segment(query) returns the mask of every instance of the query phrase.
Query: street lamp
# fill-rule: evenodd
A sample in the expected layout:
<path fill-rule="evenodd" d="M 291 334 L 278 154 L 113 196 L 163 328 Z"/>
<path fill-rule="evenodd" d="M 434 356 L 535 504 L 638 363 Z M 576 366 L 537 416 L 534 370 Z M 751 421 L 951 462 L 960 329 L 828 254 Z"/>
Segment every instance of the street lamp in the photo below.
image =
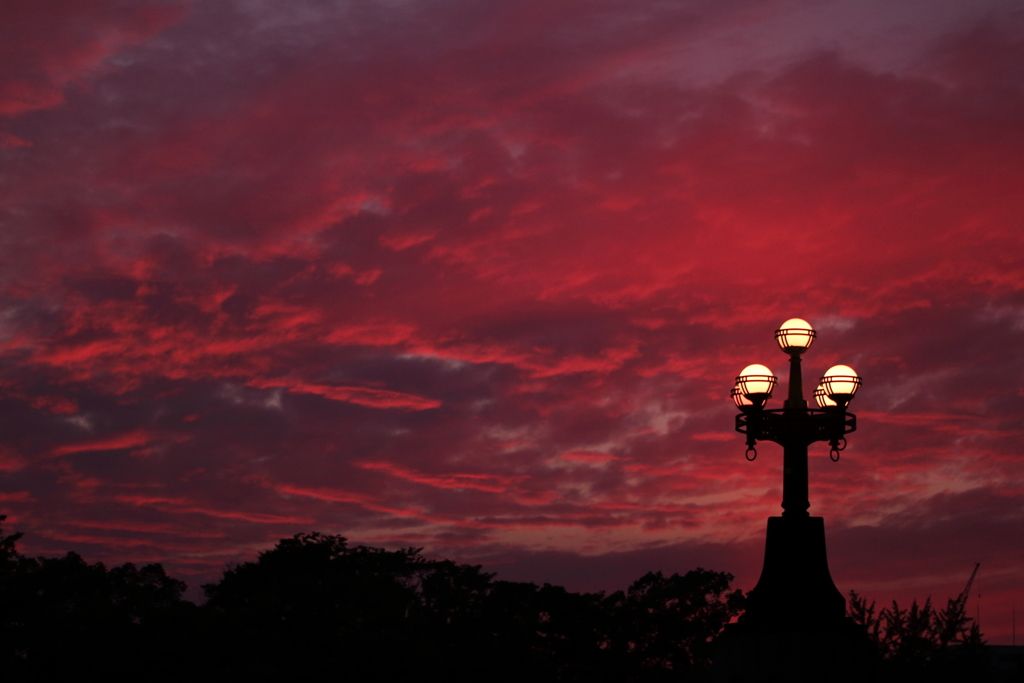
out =
<path fill-rule="evenodd" d="M 732 634 L 826 633 L 849 634 L 853 623 L 845 615 L 845 600 L 832 581 L 827 565 L 823 518 L 808 516 L 808 445 L 820 441 L 830 444 L 830 457 L 836 462 L 846 443 L 845 435 L 856 430 L 856 417 L 845 409 L 863 383 L 856 372 L 847 365 L 835 365 L 824 373 L 814 393 L 817 408 L 809 408 L 803 394 L 801 364 L 803 355 L 816 339 L 816 331 L 804 320 L 796 318 L 786 321 L 774 334 L 780 348 L 789 356 L 790 370 L 787 396 L 781 409 L 765 409 L 778 380 L 765 365 L 749 365 L 738 375 L 731 396 L 740 413 L 735 418 L 736 431 L 746 435 L 746 458 L 752 462 L 757 456 L 757 441 L 771 441 L 783 446 L 783 516 L 768 519 L 764 566 L 758 583 L 748 596 L 745 613 L 732 630 Z"/>

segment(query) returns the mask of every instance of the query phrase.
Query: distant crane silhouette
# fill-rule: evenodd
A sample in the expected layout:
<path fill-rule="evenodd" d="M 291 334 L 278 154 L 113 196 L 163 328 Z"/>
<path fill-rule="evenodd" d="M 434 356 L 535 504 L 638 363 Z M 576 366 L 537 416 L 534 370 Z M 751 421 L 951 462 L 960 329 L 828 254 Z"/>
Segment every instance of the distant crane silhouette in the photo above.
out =
<path fill-rule="evenodd" d="M 962 611 L 965 609 L 970 590 L 980 567 L 980 562 L 976 563 L 975 567 L 965 587 L 957 599 L 955 604 L 958 611 Z"/>
<path fill-rule="evenodd" d="M 947 609 L 940 614 L 942 626 L 940 633 L 940 640 L 943 646 L 956 640 L 966 627 L 966 623 L 970 621 L 966 614 L 966 604 L 981 563 L 976 563 L 974 569 L 963 590 L 955 600 L 950 600 Z"/>

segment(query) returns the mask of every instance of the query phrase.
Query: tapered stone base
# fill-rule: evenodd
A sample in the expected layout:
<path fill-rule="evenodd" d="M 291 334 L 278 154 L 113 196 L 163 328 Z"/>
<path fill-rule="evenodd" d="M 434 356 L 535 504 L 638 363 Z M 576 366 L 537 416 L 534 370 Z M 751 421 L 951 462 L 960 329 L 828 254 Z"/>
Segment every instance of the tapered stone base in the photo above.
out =
<path fill-rule="evenodd" d="M 874 649 L 863 627 L 855 624 L 846 615 L 846 601 L 834 584 L 828 570 L 823 519 L 819 517 L 769 517 L 764 564 L 760 579 L 749 595 L 745 612 L 737 622 L 727 627 L 715 645 L 715 674 L 720 683 L 815 683 L 822 682 L 857 683 L 870 680 L 874 662 Z"/>
<path fill-rule="evenodd" d="M 832 632 L 843 628 L 846 615 L 846 601 L 833 582 L 828 567 L 823 519 L 819 517 L 770 517 L 768 521 L 763 569 L 759 581 L 748 597 L 745 612 L 740 621 L 743 631 L 749 633 L 775 633 L 801 631 Z"/>

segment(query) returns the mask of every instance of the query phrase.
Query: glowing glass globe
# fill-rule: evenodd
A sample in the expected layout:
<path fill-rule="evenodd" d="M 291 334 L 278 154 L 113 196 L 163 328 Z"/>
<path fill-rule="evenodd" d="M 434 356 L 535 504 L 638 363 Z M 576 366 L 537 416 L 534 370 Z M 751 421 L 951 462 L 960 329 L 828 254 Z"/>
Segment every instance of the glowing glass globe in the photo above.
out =
<path fill-rule="evenodd" d="M 772 392 L 778 381 L 769 368 L 759 364 L 753 364 L 746 367 L 736 379 L 736 385 L 740 390 L 743 396 L 755 405 L 763 405 L 771 396 Z"/>
<path fill-rule="evenodd" d="M 799 318 L 794 318 L 786 321 L 775 333 L 777 341 L 784 352 L 791 354 L 801 354 L 808 349 L 816 337 L 816 333 L 808 322 Z"/>
<path fill-rule="evenodd" d="M 837 365 L 828 369 L 820 382 L 826 396 L 840 405 L 845 406 L 854 396 L 861 385 L 862 381 L 851 367 L 844 365 Z"/>
<path fill-rule="evenodd" d="M 755 404 L 745 397 L 741 389 L 737 384 L 731 391 L 731 397 L 737 407 L 741 409 L 753 406 Z"/>
<path fill-rule="evenodd" d="M 819 384 L 814 393 L 814 397 L 819 407 L 822 408 L 836 407 L 838 404 L 828 397 L 823 386 Z"/>

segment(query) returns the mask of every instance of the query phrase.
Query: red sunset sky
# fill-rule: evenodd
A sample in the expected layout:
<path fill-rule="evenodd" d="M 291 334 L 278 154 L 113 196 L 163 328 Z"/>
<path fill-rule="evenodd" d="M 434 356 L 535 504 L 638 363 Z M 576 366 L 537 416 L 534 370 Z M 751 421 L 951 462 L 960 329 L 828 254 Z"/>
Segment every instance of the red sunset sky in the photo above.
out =
<path fill-rule="evenodd" d="M 765 518 L 781 511 L 781 448 L 767 443 L 748 464 L 728 393 L 740 368 L 755 361 L 786 370 L 771 333 L 788 317 L 811 320 L 820 335 L 803 364 L 809 382 L 834 362 L 857 367 L 866 384 L 852 406 L 861 426 L 837 464 L 820 444 L 810 452 L 811 512 L 825 517 L 834 582 L 883 602 L 956 596 L 978 561 L 981 626 L 992 643 L 1009 643 L 1011 606 L 1024 607 L 1024 11 L 1016 0 L 493 0 L 32 0 L 3 0 L 0 27 L 0 511 L 28 554 L 81 553 L 89 562 L 161 562 L 198 597 L 198 585 L 288 535 L 316 530 L 383 547 L 423 546 L 427 555 L 478 564 L 506 579 L 558 583 L 574 590 L 620 589 L 649 570 L 724 569 L 750 590 L 761 567 Z"/>

